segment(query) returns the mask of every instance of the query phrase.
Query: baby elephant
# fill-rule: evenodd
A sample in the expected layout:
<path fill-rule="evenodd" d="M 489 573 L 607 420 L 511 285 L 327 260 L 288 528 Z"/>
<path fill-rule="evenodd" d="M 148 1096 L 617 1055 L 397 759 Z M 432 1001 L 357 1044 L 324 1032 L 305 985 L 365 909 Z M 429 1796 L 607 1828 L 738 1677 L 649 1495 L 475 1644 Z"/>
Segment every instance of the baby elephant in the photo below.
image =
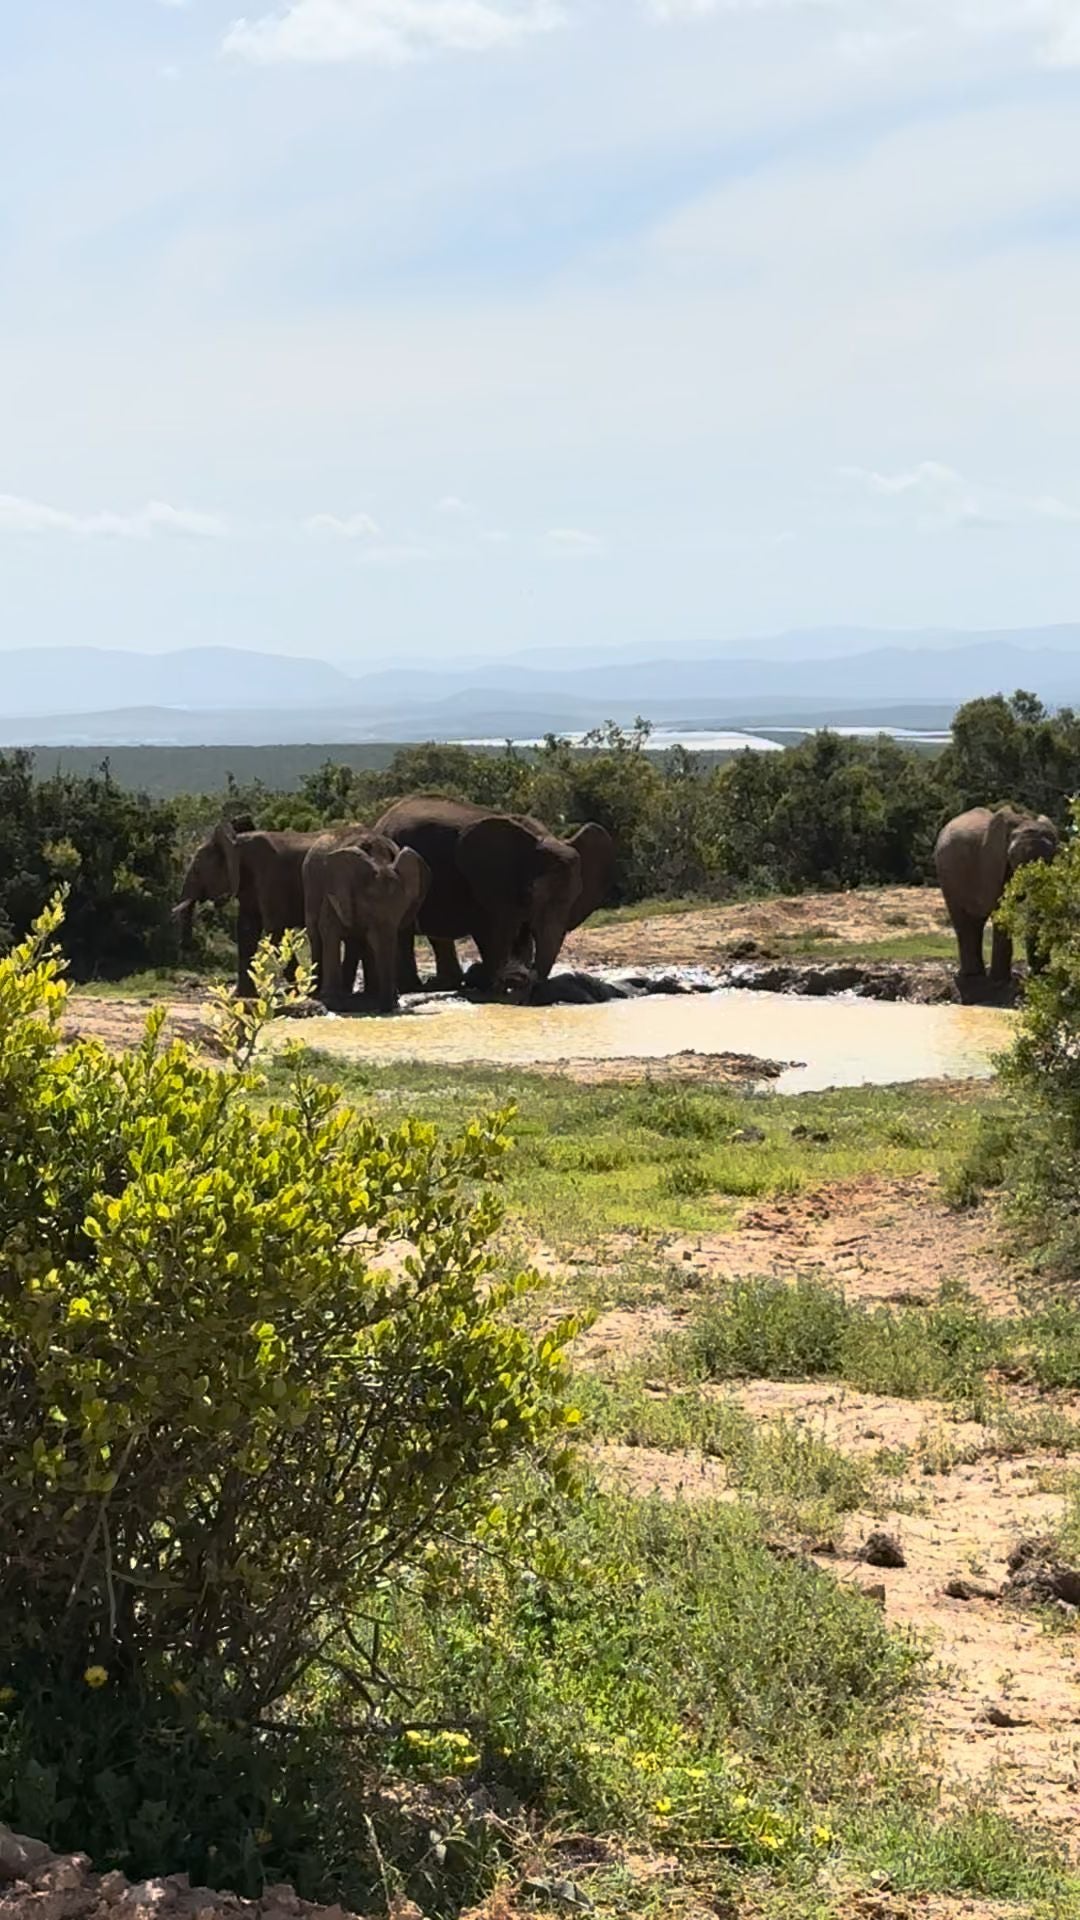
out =
<path fill-rule="evenodd" d="M 986 974 L 983 945 L 986 922 L 995 912 L 1009 879 L 1021 866 L 1036 861 L 1049 862 L 1058 851 L 1058 832 L 1049 817 L 1025 815 L 1008 808 L 995 809 L 977 808 L 956 817 L 943 828 L 935 848 L 936 871 L 958 942 L 961 977 L 980 978 Z M 993 927 L 991 978 L 995 983 L 1008 983 L 1012 974 L 1012 940 L 1004 928 Z M 1035 968 L 1038 956 L 1029 951 L 1029 961 Z"/>
<path fill-rule="evenodd" d="M 412 924 L 430 886 L 430 873 L 423 859 L 410 848 L 400 848 L 384 836 L 351 829 L 346 836 L 328 834 L 317 839 L 304 860 L 303 877 L 306 928 L 322 1001 L 328 1007 L 347 1007 L 352 1001 L 359 963 L 363 964 L 365 993 L 380 1012 L 391 1012 L 398 1003 L 397 951 L 400 933 Z"/>

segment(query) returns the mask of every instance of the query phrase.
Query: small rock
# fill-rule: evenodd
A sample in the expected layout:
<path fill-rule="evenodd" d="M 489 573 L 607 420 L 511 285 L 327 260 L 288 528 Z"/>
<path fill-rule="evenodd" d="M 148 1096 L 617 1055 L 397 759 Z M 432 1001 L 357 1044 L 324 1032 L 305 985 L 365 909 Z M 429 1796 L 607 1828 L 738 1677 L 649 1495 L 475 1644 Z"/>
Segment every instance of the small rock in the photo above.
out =
<path fill-rule="evenodd" d="M 996 1600 L 999 1596 L 996 1590 L 956 1576 L 948 1582 L 943 1590 L 946 1597 L 964 1601 L 970 1601 L 979 1599 Z"/>
<path fill-rule="evenodd" d="M 49 1847 L 43 1842 L 15 1833 L 6 1826 L 0 1825 L 0 1882 L 26 1879 L 52 1862 L 55 1857 Z"/>
<path fill-rule="evenodd" d="M 763 1142 L 766 1137 L 765 1131 L 755 1126 L 748 1126 L 735 1131 L 731 1136 L 732 1143 L 741 1144 L 757 1144 Z"/>
<path fill-rule="evenodd" d="M 1026 1718 L 1016 1714 L 1006 1706 L 996 1703 L 987 1703 L 980 1717 L 987 1724 L 1000 1729 L 1014 1729 L 1028 1724 Z"/>
<path fill-rule="evenodd" d="M 865 1597 L 880 1607 L 884 1612 L 887 1597 L 884 1583 L 879 1583 L 862 1589 Z"/>
<path fill-rule="evenodd" d="M 900 1544 L 895 1536 L 882 1532 L 875 1532 L 870 1535 L 864 1545 L 859 1556 L 865 1564 L 881 1569 L 900 1569 L 906 1566 L 906 1557 Z"/>

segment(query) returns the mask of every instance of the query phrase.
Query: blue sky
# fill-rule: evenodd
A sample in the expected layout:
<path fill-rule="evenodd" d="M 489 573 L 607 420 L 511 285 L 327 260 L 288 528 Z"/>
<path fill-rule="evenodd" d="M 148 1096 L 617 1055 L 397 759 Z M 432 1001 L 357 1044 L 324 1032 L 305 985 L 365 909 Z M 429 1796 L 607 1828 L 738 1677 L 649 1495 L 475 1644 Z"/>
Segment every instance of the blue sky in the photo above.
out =
<path fill-rule="evenodd" d="M 0 646 L 84 642 L 146 649 L 220 642 L 364 663 L 543 646 L 697 647 L 802 624 L 1004 625 L 1080 619 L 1080 0 L 93 0 L 22 0 L 0 18 Z"/>

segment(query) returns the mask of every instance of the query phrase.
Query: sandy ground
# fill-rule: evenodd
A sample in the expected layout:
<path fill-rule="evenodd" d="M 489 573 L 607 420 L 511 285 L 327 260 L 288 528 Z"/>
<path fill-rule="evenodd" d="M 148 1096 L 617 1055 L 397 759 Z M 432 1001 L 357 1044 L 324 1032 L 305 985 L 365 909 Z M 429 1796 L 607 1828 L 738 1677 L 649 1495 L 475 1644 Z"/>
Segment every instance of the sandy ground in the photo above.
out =
<path fill-rule="evenodd" d="M 764 950 L 798 937 L 849 944 L 855 949 L 907 934 L 938 934 L 950 931 L 942 900 L 935 888 L 890 888 L 772 898 L 604 926 L 585 925 L 569 937 L 563 951 L 564 963 L 578 968 L 657 964 L 714 966 L 729 957 L 731 948 L 751 940 Z"/>
<path fill-rule="evenodd" d="M 922 1713 L 946 1796 L 970 1788 L 992 1788 L 1000 1804 L 1021 1819 L 1037 1817 L 1080 1859 L 1080 1624 L 1063 1622 L 1060 1632 L 999 1598 L 948 1598 L 945 1585 L 960 1577 L 996 1596 L 1006 1577 L 1006 1559 L 1020 1538 L 1052 1527 L 1062 1508 L 1051 1482 L 1064 1463 L 1047 1452 L 1003 1459 L 991 1431 L 975 1421 L 955 1419 L 939 1404 L 858 1393 L 840 1384 L 757 1381 L 712 1391 L 761 1419 L 780 1417 L 809 1428 L 841 1450 L 869 1459 L 883 1450 L 909 1455 L 904 1477 L 883 1481 L 883 1504 L 846 1517 L 842 1536 L 819 1562 L 841 1580 L 883 1588 L 889 1621 L 924 1638 L 937 1656 L 938 1674 Z M 962 1281 L 994 1312 L 1015 1309 L 1013 1291 L 994 1251 L 992 1216 L 949 1213 L 928 1178 L 895 1181 L 867 1178 L 744 1209 L 730 1233 L 668 1240 L 661 1252 L 689 1277 L 686 1313 L 702 1283 L 758 1272 L 790 1277 L 808 1271 L 842 1284 L 849 1296 L 873 1304 L 932 1298 L 944 1278 Z M 609 1445 L 598 1452 L 602 1475 L 638 1494 L 697 1500 L 730 1497 L 722 1463 L 697 1453 Z M 578 1365 L 608 1370 L 643 1358 L 685 1318 L 678 1308 L 652 1305 L 637 1311 L 623 1307 L 602 1315 L 577 1348 Z M 868 1533 L 881 1527 L 900 1538 L 908 1563 L 902 1570 L 871 1569 L 856 1557 Z M 1063 1398 L 1016 1396 L 1018 1405 L 1064 1406 Z"/>

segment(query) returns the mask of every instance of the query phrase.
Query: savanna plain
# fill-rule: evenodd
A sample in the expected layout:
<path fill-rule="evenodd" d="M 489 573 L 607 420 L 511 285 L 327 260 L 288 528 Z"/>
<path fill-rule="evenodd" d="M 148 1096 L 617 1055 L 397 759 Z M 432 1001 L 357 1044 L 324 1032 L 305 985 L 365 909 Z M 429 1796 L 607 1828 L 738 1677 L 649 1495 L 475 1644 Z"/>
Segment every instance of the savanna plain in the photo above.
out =
<path fill-rule="evenodd" d="M 412 1121 L 453 1132 L 472 1116 L 500 1115 L 498 1272 L 532 1271 L 508 1310 L 520 1327 L 565 1351 L 576 1466 L 555 1480 L 519 1461 L 502 1499 L 536 1514 L 503 1548 L 497 1501 L 480 1552 L 447 1547 L 436 1579 L 388 1595 L 380 1629 L 406 1693 L 386 1713 L 409 1724 L 356 1750 L 357 1770 L 378 1781 L 381 1897 L 434 1913 L 789 1916 L 794 1920 L 988 1920 L 1080 1910 L 1080 1302 L 1038 1270 L 1001 1215 L 999 1149 L 1017 1115 L 996 1079 L 781 1094 L 709 1057 L 623 1064 L 616 1080 L 573 1068 L 329 1059 L 314 1022 L 296 1026 L 310 1075 L 382 1127 Z M 718 907 L 691 902 L 599 916 L 570 939 L 565 957 L 574 967 L 717 964 L 733 952 L 940 967 L 952 951 L 939 896 L 929 888 L 883 888 Z M 70 999 L 67 1030 L 117 1047 L 135 1042 L 149 1005 L 164 999 L 166 1028 L 203 1045 L 204 988 L 143 980 Z M 294 1067 L 276 1051 L 266 1058 L 261 1104 L 282 1096 Z"/>

